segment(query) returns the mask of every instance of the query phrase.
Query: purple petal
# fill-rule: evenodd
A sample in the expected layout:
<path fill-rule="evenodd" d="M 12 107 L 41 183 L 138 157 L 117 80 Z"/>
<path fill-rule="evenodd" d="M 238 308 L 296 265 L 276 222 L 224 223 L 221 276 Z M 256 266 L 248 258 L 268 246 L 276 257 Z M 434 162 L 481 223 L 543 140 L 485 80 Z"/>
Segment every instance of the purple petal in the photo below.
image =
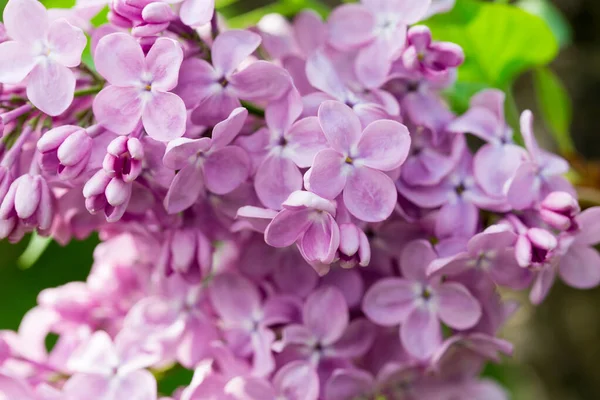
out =
<path fill-rule="evenodd" d="M 376 324 L 384 326 L 394 326 L 404 322 L 415 307 L 416 298 L 418 294 L 413 283 L 407 280 L 395 278 L 386 278 L 377 282 L 367 291 L 363 300 L 362 308 L 367 317 Z"/>
<path fill-rule="evenodd" d="M 88 42 L 82 30 L 73 26 L 64 19 L 59 19 L 52 22 L 49 28 L 48 37 L 48 42 L 51 49 L 52 59 L 67 67 L 75 67 L 79 65 L 81 61 L 81 55 Z"/>
<path fill-rule="evenodd" d="M 276 400 L 276 394 L 270 384 L 263 379 L 251 377 L 246 378 L 238 376 L 229 381 L 225 386 L 224 390 L 227 400 Z"/>
<path fill-rule="evenodd" d="M 442 345 L 442 334 L 440 324 L 434 312 L 426 308 L 415 308 L 410 314 L 404 323 L 400 326 L 400 334 L 402 342 L 406 351 L 417 359 L 424 360 L 430 357 Z"/>
<path fill-rule="evenodd" d="M 34 57 L 31 54 L 31 49 L 21 43 L 14 41 L 7 41 L 9 42 L 0 43 L 0 82 L 7 84 L 16 84 L 21 82 L 32 71 L 36 64 Z"/>
<path fill-rule="evenodd" d="M 365 371 L 357 369 L 337 369 L 328 381 L 325 387 L 325 395 L 328 400 L 343 400 L 359 398 L 362 396 L 368 395 L 375 387 L 374 377 L 369 373 Z"/>
<path fill-rule="evenodd" d="M 530 301 L 535 305 L 539 305 L 547 296 L 555 280 L 556 276 L 556 272 L 554 266 L 550 265 L 539 271 L 535 279 L 529 295 Z"/>
<path fill-rule="evenodd" d="M 131 133 L 137 126 L 142 116 L 143 106 L 142 100 L 139 97 L 139 91 L 135 88 L 127 87 L 107 86 L 96 97 L 93 104 L 93 108 L 94 114 L 100 124 L 110 131 L 124 135 Z"/>
<path fill-rule="evenodd" d="M 303 317 L 304 323 L 312 332 L 321 343 L 326 346 L 335 342 L 340 339 L 348 326 L 349 318 L 348 309 L 343 295 L 338 289 L 331 287 L 322 287 L 311 294 L 306 300 L 303 311 Z"/>
<path fill-rule="evenodd" d="M 208 190 L 216 194 L 222 195 L 231 192 L 241 185 L 248 177 L 250 170 L 250 160 L 248 155 L 242 148 L 235 146 L 227 146 L 219 150 L 210 153 L 206 159 L 203 166 L 205 183 Z"/>
<path fill-rule="evenodd" d="M 196 58 L 191 58 L 184 61 L 181 65 L 177 87 L 172 91 L 181 97 L 188 109 L 193 109 L 203 100 L 222 88 L 218 81 L 219 77 L 213 66 L 204 60 Z"/>
<path fill-rule="evenodd" d="M 357 144 L 360 138 L 362 129 L 361 124 L 359 119 L 350 107 L 338 101 L 325 101 L 320 106 L 318 112 L 318 118 L 323 132 L 330 146 L 335 150 L 341 153 L 346 154 Z"/>
<path fill-rule="evenodd" d="M 75 77 L 72 71 L 68 68 L 57 63 L 48 62 L 39 64 L 30 72 L 27 82 L 27 96 L 32 103 L 43 112 L 51 116 L 57 116 L 66 110 L 71 104 L 73 100 L 75 87 Z"/>
<path fill-rule="evenodd" d="M 500 120 L 491 110 L 479 107 L 475 107 L 470 109 L 463 115 L 450 123 L 447 129 L 449 132 L 460 133 L 468 133 L 477 136 L 483 140 L 491 142 L 497 142 L 501 137 L 497 136 L 503 134 L 504 128 L 504 122 Z"/>
<path fill-rule="evenodd" d="M 516 209 L 519 210 L 525 209 L 533 205 L 538 200 L 540 184 L 540 181 L 536 173 L 537 169 L 534 163 L 523 163 L 518 169 L 508 188 L 507 195 L 508 202 Z"/>
<path fill-rule="evenodd" d="M 324 264 L 328 264 L 332 263 L 337 253 L 340 241 L 339 234 L 339 228 L 333 217 L 329 214 L 322 214 L 320 220 L 313 221 L 302 237 L 299 245 L 303 255 L 310 262 L 318 261 Z"/>
<path fill-rule="evenodd" d="M 162 91 L 168 91 L 174 88 L 177 84 L 180 69 L 183 59 L 183 51 L 180 45 L 174 40 L 166 38 L 159 38 L 154 44 L 146 56 L 146 67 L 151 75 L 151 83 L 152 89 Z"/>
<path fill-rule="evenodd" d="M 308 208 L 315 210 L 325 211 L 333 216 L 336 214 L 336 205 L 335 201 L 325 199 L 313 193 L 305 191 L 296 191 L 289 196 L 283 204 L 283 207 L 289 210 L 300 210 Z"/>
<path fill-rule="evenodd" d="M 220 85 L 215 88 L 211 88 L 212 92 L 209 96 L 203 99 L 195 110 L 192 112 L 191 117 L 192 122 L 197 125 L 214 126 L 225 119 L 237 108 L 241 106 L 240 102 L 232 90 L 225 90 Z"/>
<path fill-rule="evenodd" d="M 533 130 L 533 115 L 531 111 L 525 110 L 521 115 L 520 121 L 521 133 L 526 147 L 532 158 L 532 161 L 536 162 L 540 162 L 541 151 L 536 140 Z"/>
<path fill-rule="evenodd" d="M 282 68 L 266 61 L 256 61 L 247 67 L 231 76 L 229 81 L 237 96 L 245 100 L 254 101 L 271 101 L 279 99 L 292 87 L 291 76 Z"/>
<path fill-rule="evenodd" d="M 6 375 L 0 374 L 0 388 L 2 395 L 11 400 L 13 399 L 26 400 L 35 400 L 39 398 L 33 391 L 28 384 L 23 381 L 17 379 Z"/>
<path fill-rule="evenodd" d="M 411 142 L 410 135 L 406 126 L 394 121 L 388 120 L 379 120 L 368 125 L 363 132 L 357 147 L 361 163 L 372 168 L 384 171 L 389 171 L 398 167 L 404 162 L 408 154 Z"/>
<path fill-rule="evenodd" d="M 293 26 L 294 37 L 296 40 L 298 46 L 304 55 L 308 55 L 325 43 L 327 35 L 327 26 L 323 21 L 320 15 L 313 10 L 307 9 L 297 14 L 294 19 Z"/>
<path fill-rule="evenodd" d="M 97 45 L 94 58 L 96 68 L 101 75 L 111 84 L 119 86 L 130 86 L 139 85 L 141 80 L 145 65 L 144 54 L 139 44 L 131 35 L 123 33 L 113 33 L 102 38 Z"/>
<path fill-rule="evenodd" d="M 293 361 L 288 363 L 277 372 L 273 378 L 273 385 L 277 390 L 279 395 L 288 400 L 317 400 L 319 392 L 319 378 L 313 366 L 307 362 L 299 361 Z"/>
<path fill-rule="evenodd" d="M 582 212 L 580 215 L 575 218 L 580 227 L 580 233 L 576 237 L 577 242 L 586 245 L 595 245 L 600 243 L 600 224 L 597 222 L 600 221 L 600 207 L 592 207 Z"/>
<path fill-rule="evenodd" d="M 329 38 L 329 43 L 338 49 L 343 51 L 353 49 L 369 42 L 374 38 L 375 22 L 375 18 L 371 12 L 362 5 L 354 4 L 347 4 L 335 8 L 328 18 Z"/>
<path fill-rule="evenodd" d="M 185 0 L 182 4 L 179 13 L 182 22 L 188 26 L 196 28 L 208 23 L 212 19 L 215 8 L 214 0 Z"/>
<path fill-rule="evenodd" d="M 179 171 L 173 180 L 166 196 L 165 195 L 164 204 L 165 208 L 169 214 L 174 214 L 182 211 L 192 206 L 197 200 L 204 187 L 202 172 L 198 167 L 193 164 L 189 164 Z"/>
<path fill-rule="evenodd" d="M 391 178 L 381 171 L 375 170 L 368 167 L 357 167 L 348 178 L 348 180 L 343 192 L 343 196 L 344 202 L 349 212 L 357 218 L 366 222 L 376 222 L 383 221 L 391 215 L 397 203 L 397 194 L 395 186 Z"/>
<path fill-rule="evenodd" d="M 456 283 L 448 282 L 441 285 L 436 291 L 439 303 L 438 316 L 444 323 L 453 328 L 463 330 L 473 327 L 481 318 L 482 312 L 480 304 L 463 285 Z"/>
<path fill-rule="evenodd" d="M 426 273 L 427 267 L 438 257 L 430 242 L 426 240 L 416 240 L 407 244 L 401 254 L 400 261 L 400 266 L 403 277 L 412 281 L 423 282 L 425 281 L 427 276 Z"/>
<path fill-rule="evenodd" d="M 253 351 L 253 365 L 252 374 L 261 377 L 269 375 L 275 368 L 275 361 L 271 348 L 275 340 L 275 335 L 271 330 L 259 327 L 258 332 L 253 333 L 251 339 Z"/>
<path fill-rule="evenodd" d="M 439 211 L 436 218 L 435 232 L 437 237 L 442 238 L 455 236 L 470 237 L 476 233 L 479 220 L 479 210 L 476 206 L 460 197 L 456 202 L 443 205 Z"/>
<path fill-rule="evenodd" d="M 209 289 L 209 297 L 214 308 L 218 315 L 227 323 L 240 324 L 246 321 L 251 321 L 253 317 L 261 308 L 260 294 L 257 288 L 248 279 L 236 274 L 227 273 L 216 276 Z"/>
<path fill-rule="evenodd" d="M 526 154 L 523 148 L 514 144 L 499 145 L 501 146 L 488 144 L 483 146 L 475 155 L 473 162 L 473 169 L 475 178 L 477 182 L 487 194 L 501 198 L 504 194 L 504 188 L 506 184 L 516 173 L 521 161 L 525 158 Z"/>
<path fill-rule="evenodd" d="M 49 27 L 49 20 L 47 12 L 45 8 L 40 2 L 33 0 L 10 0 L 4 9 L 3 16 L 4 23 L 8 36 L 14 40 L 21 43 L 32 43 L 44 40 Z"/>
<path fill-rule="evenodd" d="M 340 100 L 345 99 L 347 90 L 338 73 L 335 67 L 331 61 L 322 50 L 317 50 L 308 57 L 306 64 L 306 73 L 308 80 L 313 87 L 324 92 L 333 97 Z M 321 95 L 319 99 L 323 96 Z"/>
<path fill-rule="evenodd" d="M 315 157 L 310 173 L 305 179 L 306 185 L 309 190 L 325 198 L 333 200 L 340 194 L 346 185 L 347 178 L 344 173 L 345 166 L 344 156 L 335 150 L 329 149 L 325 149 L 318 152 Z"/>
<path fill-rule="evenodd" d="M 254 183 L 257 195 L 263 204 L 271 209 L 280 210 L 282 204 L 289 196 L 293 192 L 302 189 L 302 174 L 296 165 L 289 159 L 275 154 L 266 157 L 260 165 L 256 173 Z"/>
<path fill-rule="evenodd" d="M 231 143 L 241 130 L 245 122 L 248 115 L 248 111 L 244 107 L 240 107 L 233 110 L 229 116 L 223 121 L 214 126 L 212 133 L 213 149 L 219 149 Z"/>
<path fill-rule="evenodd" d="M 265 232 L 265 242 L 274 247 L 285 247 L 289 246 L 299 239 L 309 227 L 311 223 L 310 218 L 311 210 L 303 210 L 297 211 L 283 210 L 274 218 L 268 226 Z"/>
<path fill-rule="evenodd" d="M 564 256 L 561 258 L 559 266 L 559 273 L 563 281 L 570 286 L 580 289 L 588 289 L 597 286 L 600 282 L 600 254 L 594 248 L 583 245 L 572 245 Z"/>
<path fill-rule="evenodd" d="M 386 40 L 380 37 L 366 47 L 360 50 L 355 61 L 355 72 L 358 80 L 365 88 L 376 89 L 380 87 L 387 81 L 392 65 L 392 60 L 390 56 L 391 50 Z M 402 29 L 394 39 L 398 43 L 403 43 L 405 39 L 402 35 L 406 32 Z"/>
<path fill-rule="evenodd" d="M 265 111 L 265 118 L 267 125 L 271 131 L 281 135 L 285 133 L 302 113 L 303 106 L 302 99 L 299 92 L 295 88 L 291 88 L 285 96 L 277 101 L 269 104 Z"/>
<path fill-rule="evenodd" d="M 219 35 L 215 40 L 212 47 L 212 60 L 216 70 L 222 77 L 227 76 L 237 69 L 240 64 L 257 49 L 261 42 L 261 38 L 258 34 L 245 30 L 229 30 Z"/>
<path fill-rule="evenodd" d="M 41 183 L 39 177 L 37 179 L 31 175 L 27 174 L 21 177 L 18 181 L 18 185 L 16 185 L 16 189 L 14 203 L 15 210 L 19 218 L 24 219 L 28 219 L 34 215 L 40 203 L 41 195 Z"/>
<path fill-rule="evenodd" d="M 287 141 L 287 145 L 284 151 L 287 156 L 300 168 L 307 168 L 312 166 L 314 158 L 318 152 L 327 148 L 327 141 L 322 131 L 317 117 L 308 117 L 295 122 L 285 135 Z"/>
<path fill-rule="evenodd" d="M 354 319 L 348 326 L 341 338 L 334 343 L 333 343 L 331 347 L 327 348 L 326 353 L 336 357 L 354 359 L 362 356 L 367 352 L 368 352 L 374 342 L 376 330 L 374 325 L 366 319 Z"/>
<path fill-rule="evenodd" d="M 184 168 L 188 164 L 197 157 L 198 153 L 203 153 L 209 150 L 212 144 L 211 139 L 205 137 L 198 139 L 191 139 L 183 137 L 170 141 L 167 146 L 163 159 L 163 164 L 168 168 L 176 170 Z"/>
<path fill-rule="evenodd" d="M 167 92 L 153 93 L 151 100 L 145 104 L 142 116 L 144 127 L 149 136 L 155 140 L 165 142 L 181 137 L 185 131 L 187 115 L 184 102 L 177 95 Z"/>

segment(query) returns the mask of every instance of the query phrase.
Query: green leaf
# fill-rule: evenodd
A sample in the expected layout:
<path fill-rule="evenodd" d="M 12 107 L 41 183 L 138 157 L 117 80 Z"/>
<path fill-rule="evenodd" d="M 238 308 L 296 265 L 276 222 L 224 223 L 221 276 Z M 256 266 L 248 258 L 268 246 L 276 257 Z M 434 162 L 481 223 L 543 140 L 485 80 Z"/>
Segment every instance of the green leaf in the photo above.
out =
<path fill-rule="evenodd" d="M 534 83 L 537 100 L 541 115 L 545 123 L 552 134 L 562 154 L 571 154 L 575 152 L 575 148 L 570 133 L 570 125 L 572 121 L 572 103 L 568 93 L 559 78 L 549 68 L 540 67 L 535 70 L 534 77 Z"/>
<path fill-rule="evenodd" d="M 53 8 L 71 8 L 75 6 L 76 0 L 41 0 L 42 4 L 48 9 Z"/>
<path fill-rule="evenodd" d="M 465 62 L 459 69 L 458 81 L 491 86 L 506 90 L 518 75 L 531 68 L 545 65 L 555 57 L 558 51 L 558 43 L 546 23 L 540 18 L 512 5 L 495 3 L 484 3 L 471 0 L 458 0 L 455 8 L 451 12 L 434 17 L 425 23 L 432 29 L 434 39 L 457 43 L 463 48 L 466 57 Z"/>
<path fill-rule="evenodd" d="M 517 4 L 519 7 L 534 15 L 538 16 L 544 20 L 550 28 L 561 47 L 564 47 L 572 42 L 572 29 L 569 23 L 558 8 L 549 1 L 547 0 L 520 0 Z"/>

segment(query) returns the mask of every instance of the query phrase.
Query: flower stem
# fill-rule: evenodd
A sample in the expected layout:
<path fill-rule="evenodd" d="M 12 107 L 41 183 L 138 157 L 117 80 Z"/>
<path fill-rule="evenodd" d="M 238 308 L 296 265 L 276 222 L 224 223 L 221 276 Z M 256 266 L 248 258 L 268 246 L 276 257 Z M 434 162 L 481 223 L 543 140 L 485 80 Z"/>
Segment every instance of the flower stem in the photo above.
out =
<path fill-rule="evenodd" d="M 75 98 L 80 97 L 82 97 L 99 93 L 103 88 L 105 84 L 100 84 L 102 85 L 98 85 L 76 91 L 75 90 L 74 96 Z"/>

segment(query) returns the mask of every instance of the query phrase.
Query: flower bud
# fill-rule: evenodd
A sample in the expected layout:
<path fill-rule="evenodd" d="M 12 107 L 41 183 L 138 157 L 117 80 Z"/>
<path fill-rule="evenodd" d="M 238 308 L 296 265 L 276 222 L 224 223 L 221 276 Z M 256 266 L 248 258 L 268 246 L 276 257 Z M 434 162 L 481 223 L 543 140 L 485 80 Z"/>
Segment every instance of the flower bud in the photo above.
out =
<path fill-rule="evenodd" d="M 212 265 L 213 251 L 212 245 L 208 239 L 199 229 L 189 228 L 184 228 L 173 231 L 170 235 L 163 248 L 161 258 L 159 263 L 167 276 L 173 273 L 179 274 L 186 280 L 191 283 L 198 283 L 211 272 Z"/>
<path fill-rule="evenodd" d="M 56 171 L 60 179 L 65 180 L 77 179 L 85 170 L 91 156 L 93 145 L 93 140 L 84 129 L 76 126 L 67 125 L 47 131 L 38 142 L 37 147 L 38 151 L 42 154 L 40 165 L 44 171 Z"/>
<path fill-rule="evenodd" d="M 132 192 L 132 185 L 117 177 L 112 176 L 104 170 L 100 170 L 90 178 L 83 187 L 83 194 L 85 198 L 85 205 L 90 213 L 95 214 L 103 211 L 108 222 L 115 222 L 121 219 L 127 208 Z"/>
<path fill-rule="evenodd" d="M 542 201 L 539 213 L 543 221 L 553 228 L 563 231 L 577 230 L 577 224 L 575 218 L 580 211 L 579 205 L 576 199 L 570 194 L 566 192 L 552 192 Z"/>
<path fill-rule="evenodd" d="M 364 232 L 352 223 L 340 224 L 340 242 L 339 251 L 340 265 L 344 268 L 351 268 L 357 265 L 364 266 L 369 264 L 371 255 L 370 246 L 368 239 Z"/>
<path fill-rule="evenodd" d="M 49 229 L 52 223 L 54 214 L 53 195 L 45 179 L 38 175 L 24 174 L 12 182 L 6 195 L 0 205 L 0 219 L 7 220 L 15 217 L 21 220 L 25 226 L 45 230 Z"/>
<path fill-rule="evenodd" d="M 125 182 L 130 183 L 134 181 L 140 174 L 142 170 L 142 164 L 144 157 L 144 153 L 143 146 L 137 138 L 130 138 L 123 136 L 119 136 L 110 143 L 107 149 L 107 153 L 103 162 L 103 168 L 105 172 L 111 176 L 121 179 Z"/>
<path fill-rule="evenodd" d="M 520 266 L 525 268 L 531 266 L 538 267 L 543 265 L 550 261 L 558 244 L 556 237 L 550 232 L 541 228 L 530 228 L 519 236 L 515 245 L 515 256 L 517 261 Z"/>
<path fill-rule="evenodd" d="M 142 17 L 145 22 L 153 24 L 160 24 L 171 21 L 177 18 L 177 16 L 172 9 L 169 4 L 165 3 L 158 2 L 154 2 L 145 6 L 142 11 Z"/>

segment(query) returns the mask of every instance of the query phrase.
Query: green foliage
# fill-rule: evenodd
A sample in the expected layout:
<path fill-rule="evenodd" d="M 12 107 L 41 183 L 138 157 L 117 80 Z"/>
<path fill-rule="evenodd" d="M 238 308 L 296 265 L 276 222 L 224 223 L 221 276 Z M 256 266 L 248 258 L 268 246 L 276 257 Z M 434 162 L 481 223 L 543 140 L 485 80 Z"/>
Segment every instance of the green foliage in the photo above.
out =
<path fill-rule="evenodd" d="M 454 42 L 462 46 L 466 57 L 465 63 L 459 68 L 458 85 L 456 91 L 450 96 L 457 111 L 466 110 L 470 96 L 483 87 L 494 87 L 507 90 L 518 76 L 525 71 L 532 68 L 545 65 L 555 58 L 558 52 L 558 43 L 549 27 L 543 19 L 512 5 L 495 3 L 485 3 L 472 0 L 458 0 L 455 8 L 451 12 L 433 17 L 426 23 L 432 30 L 435 39 Z"/>
<path fill-rule="evenodd" d="M 570 98 L 560 79 L 548 68 L 541 67 L 535 70 L 534 77 L 534 82 L 538 105 L 542 118 L 555 139 L 561 153 L 566 154 L 572 154 L 575 150 L 570 133 L 570 126 L 572 119 L 572 112 L 573 106 Z"/>
<path fill-rule="evenodd" d="M 566 19 L 550 0 L 521 0 L 516 4 L 521 8 L 532 14 L 536 15 L 545 21 L 558 41 L 561 47 L 563 47 L 571 43 L 572 37 L 572 29 Z"/>

